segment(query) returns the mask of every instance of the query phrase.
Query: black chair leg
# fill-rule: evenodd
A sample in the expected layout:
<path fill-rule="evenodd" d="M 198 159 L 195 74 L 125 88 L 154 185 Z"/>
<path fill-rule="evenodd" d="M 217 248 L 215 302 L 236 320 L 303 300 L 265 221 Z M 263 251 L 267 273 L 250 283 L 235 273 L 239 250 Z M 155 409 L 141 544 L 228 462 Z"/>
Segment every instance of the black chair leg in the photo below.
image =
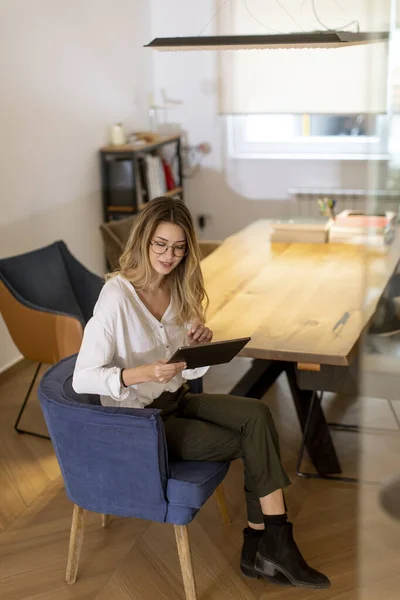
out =
<path fill-rule="evenodd" d="M 23 413 L 34 385 L 40 370 L 42 363 L 39 363 L 32 380 L 25 398 L 18 415 L 16 421 L 14 425 L 14 429 L 20 434 L 26 434 L 30 435 L 44 439 L 50 440 L 50 437 L 48 436 L 33 432 L 24 430 L 19 428 L 18 426 Z"/>
<path fill-rule="evenodd" d="M 315 390 L 312 397 L 308 414 L 298 455 L 296 467 L 296 473 L 299 477 L 311 479 L 322 479 L 338 481 L 349 483 L 359 483 L 360 479 L 356 478 L 335 475 L 321 475 L 317 473 L 312 473 L 301 471 L 301 463 L 303 458 L 310 424 L 314 407 L 317 402 L 320 404 L 322 399 L 322 392 L 320 396 Z M 339 424 L 328 424 L 338 429 L 352 430 L 356 430 L 356 427 L 352 426 L 347 426 Z"/>

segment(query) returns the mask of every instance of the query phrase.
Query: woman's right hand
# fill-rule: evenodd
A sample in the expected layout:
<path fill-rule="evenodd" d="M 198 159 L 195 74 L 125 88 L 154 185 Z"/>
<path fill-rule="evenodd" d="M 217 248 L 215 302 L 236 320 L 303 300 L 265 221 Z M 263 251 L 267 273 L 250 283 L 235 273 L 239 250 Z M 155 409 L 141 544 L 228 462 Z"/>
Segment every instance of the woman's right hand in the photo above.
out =
<path fill-rule="evenodd" d="M 143 368 L 149 378 L 148 380 L 159 383 L 167 383 L 177 375 L 181 372 L 187 368 L 186 363 L 182 362 L 176 363 L 168 363 L 167 360 L 161 360 L 156 363 L 144 366 Z"/>
<path fill-rule="evenodd" d="M 161 360 L 156 363 L 137 367 L 124 369 L 122 375 L 122 382 L 127 387 L 142 383 L 154 382 L 163 384 L 167 383 L 182 371 L 187 368 L 186 363 L 182 362 L 168 364 L 166 360 Z"/>

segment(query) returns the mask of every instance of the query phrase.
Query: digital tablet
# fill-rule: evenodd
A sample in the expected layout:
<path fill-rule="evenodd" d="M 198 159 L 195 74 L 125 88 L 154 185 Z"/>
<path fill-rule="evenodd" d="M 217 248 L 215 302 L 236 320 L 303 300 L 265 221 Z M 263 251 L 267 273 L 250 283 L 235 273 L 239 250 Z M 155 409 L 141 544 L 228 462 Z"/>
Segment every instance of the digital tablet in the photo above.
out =
<path fill-rule="evenodd" d="M 250 341 L 251 337 L 242 338 L 216 342 L 207 343 L 189 346 L 184 346 L 179 348 L 170 359 L 168 363 L 184 362 L 187 364 L 187 368 L 190 369 L 226 363 L 232 360 L 245 345 Z"/>

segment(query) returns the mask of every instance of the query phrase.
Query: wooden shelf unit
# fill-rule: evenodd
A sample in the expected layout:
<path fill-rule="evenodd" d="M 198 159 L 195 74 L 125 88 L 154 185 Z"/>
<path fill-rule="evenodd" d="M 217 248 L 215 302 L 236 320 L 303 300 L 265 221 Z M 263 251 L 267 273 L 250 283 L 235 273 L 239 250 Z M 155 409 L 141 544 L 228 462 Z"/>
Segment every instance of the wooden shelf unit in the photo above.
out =
<path fill-rule="evenodd" d="M 183 169 L 181 151 L 181 139 L 179 135 L 171 136 L 158 136 L 152 142 L 115 146 L 103 146 L 100 150 L 100 154 L 102 189 L 103 217 L 105 222 L 118 218 L 124 215 L 128 216 L 143 210 L 147 203 L 142 201 L 143 197 L 148 198 L 151 194 L 147 182 L 147 178 L 140 177 L 139 168 L 140 160 L 147 155 L 157 155 L 159 150 L 168 145 L 175 144 L 174 154 L 172 162 L 176 164 L 174 176 L 177 186 L 161 194 L 168 197 L 179 196 L 184 199 L 183 180 Z M 120 168 L 120 182 L 118 182 L 118 168 Z M 125 168 L 124 178 L 121 177 Z M 112 171 L 114 167 L 114 181 Z M 118 166 L 117 163 L 126 163 Z M 128 178 L 130 183 L 126 184 Z"/>
<path fill-rule="evenodd" d="M 134 213 L 135 211 L 134 207 L 133 206 L 125 205 L 127 206 L 121 205 L 123 206 L 117 205 L 110 205 L 108 206 L 107 207 L 107 212 L 110 213 Z M 145 206 L 144 204 L 143 207 Z"/>
<path fill-rule="evenodd" d="M 170 197 L 181 195 L 183 192 L 183 187 L 181 186 L 179 186 L 175 188 L 164 193 L 163 196 Z"/>
<path fill-rule="evenodd" d="M 180 135 L 168 136 L 164 136 L 158 135 L 154 141 L 150 142 L 129 144 L 118 146 L 107 145 L 102 147 L 99 151 L 103 152 L 122 153 L 127 152 L 139 152 L 152 150 L 157 149 L 162 146 L 166 144 L 180 140 Z"/>

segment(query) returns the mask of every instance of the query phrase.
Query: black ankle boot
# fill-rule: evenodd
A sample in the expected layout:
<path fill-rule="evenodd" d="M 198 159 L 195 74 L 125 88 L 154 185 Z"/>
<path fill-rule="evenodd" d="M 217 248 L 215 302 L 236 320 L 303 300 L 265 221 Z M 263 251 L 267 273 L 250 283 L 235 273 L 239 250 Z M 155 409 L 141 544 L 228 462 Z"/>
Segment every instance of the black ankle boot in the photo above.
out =
<path fill-rule="evenodd" d="M 289 522 L 283 526 L 267 526 L 267 527 L 259 543 L 255 561 L 255 570 L 264 577 L 275 577 L 279 573 L 287 578 L 293 586 L 313 588 L 325 588 L 330 587 L 330 581 L 326 576 L 309 566 L 302 556 L 293 537 L 293 525 Z"/>
<path fill-rule="evenodd" d="M 260 531 L 260 535 L 255 534 L 254 531 L 247 528 L 243 530 L 244 538 L 240 561 L 240 571 L 245 577 L 257 579 L 262 577 L 274 583 L 282 585 L 290 586 L 291 584 L 286 577 L 277 571 L 275 575 L 271 577 L 267 575 L 266 577 L 262 573 L 258 573 L 255 568 L 255 561 L 258 548 L 263 532 Z"/>

